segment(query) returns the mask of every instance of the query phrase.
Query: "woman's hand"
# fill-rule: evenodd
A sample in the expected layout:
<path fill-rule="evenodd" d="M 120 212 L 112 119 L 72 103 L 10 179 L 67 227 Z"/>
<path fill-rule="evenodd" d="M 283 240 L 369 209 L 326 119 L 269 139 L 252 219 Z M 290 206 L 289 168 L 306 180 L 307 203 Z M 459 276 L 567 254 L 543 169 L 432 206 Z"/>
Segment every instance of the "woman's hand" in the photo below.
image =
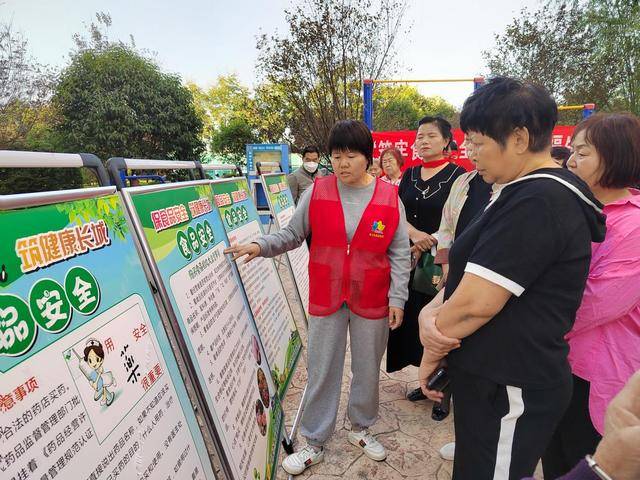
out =
<path fill-rule="evenodd" d="M 598 446 L 593 458 L 602 468 L 609 475 L 617 480 L 637 480 L 640 476 L 640 425 L 632 425 L 615 431 L 610 434 L 606 434 Z"/>
<path fill-rule="evenodd" d="M 422 252 L 428 252 L 433 246 L 438 244 L 438 240 L 434 236 L 424 232 L 417 229 L 413 229 L 413 230 L 409 235 L 409 237 L 415 246 Z"/>
<path fill-rule="evenodd" d="M 437 290 L 439 291 L 443 289 L 445 287 L 447 278 L 448 277 L 449 265 L 447 264 L 442 264 L 441 266 L 443 271 L 442 275 L 436 287 Z"/>
<path fill-rule="evenodd" d="M 407 225 L 408 234 L 412 244 L 422 252 L 429 251 L 433 246 L 437 244 L 437 239 L 433 236 L 419 230 L 409 223 Z"/>
<path fill-rule="evenodd" d="M 433 390 L 427 390 L 428 377 L 438 368 L 442 360 L 443 359 L 430 354 L 425 350 L 424 350 L 420 366 L 419 367 L 419 373 L 420 387 L 424 395 L 431 400 L 435 402 L 440 402 L 444 396 L 442 392 Z"/>
<path fill-rule="evenodd" d="M 594 459 L 609 475 L 617 480 L 632 480 L 640 478 L 640 371 L 638 371 L 630 379 L 625 386 L 610 403 L 607 409 L 605 417 L 605 429 L 604 436 L 594 455 Z"/>
<path fill-rule="evenodd" d="M 431 248 L 437 244 L 437 239 L 431 235 L 427 233 L 421 231 L 414 228 L 409 234 L 410 239 L 412 242 L 420 251 L 425 252 L 429 251 Z"/>
<path fill-rule="evenodd" d="M 442 307 L 430 308 L 427 304 L 421 311 L 418 317 L 420 341 L 426 351 L 441 358 L 448 354 L 450 351 L 460 347 L 460 340 L 458 339 L 447 337 L 440 332 L 436 325 L 436 319 L 439 312 Z"/>
<path fill-rule="evenodd" d="M 629 426 L 631 424 L 636 424 L 640 425 L 640 371 L 637 371 L 628 381 L 624 388 L 612 399 L 607 408 L 605 416 L 605 426 L 604 424 L 605 435 L 616 430 Z"/>
<path fill-rule="evenodd" d="M 394 330 L 401 326 L 403 320 L 403 316 L 404 312 L 403 309 L 396 307 L 389 307 L 389 326 L 391 330 Z"/>
<path fill-rule="evenodd" d="M 242 245 L 235 244 L 229 247 L 224 250 L 224 254 L 233 254 L 232 260 L 236 260 L 246 255 L 247 257 L 243 263 L 247 263 L 255 258 L 260 255 L 261 251 L 260 246 L 256 243 L 251 243 Z"/>
<path fill-rule="evenodd" d="M 411 270 L 415 269 L 421 257 L 422 253 L 422 252 L 417 246 L 413 245 L 410 250 L 411 254 Z"/>

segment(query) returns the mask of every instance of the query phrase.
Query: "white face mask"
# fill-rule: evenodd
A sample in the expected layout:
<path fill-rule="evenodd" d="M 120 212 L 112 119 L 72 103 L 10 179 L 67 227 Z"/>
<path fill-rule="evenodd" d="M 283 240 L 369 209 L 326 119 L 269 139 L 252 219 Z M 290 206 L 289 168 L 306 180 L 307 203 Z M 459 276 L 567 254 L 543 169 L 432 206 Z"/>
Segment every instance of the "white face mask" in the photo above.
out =
<path fill-rule="evenodd" d="M 306 168 L 304 169 L 310 173 L 314 173 L 317 169 L 318 168 L 318 164 L 317 162 L 313 162 L 309 161 L 303 163 L 303 167 Z"/>

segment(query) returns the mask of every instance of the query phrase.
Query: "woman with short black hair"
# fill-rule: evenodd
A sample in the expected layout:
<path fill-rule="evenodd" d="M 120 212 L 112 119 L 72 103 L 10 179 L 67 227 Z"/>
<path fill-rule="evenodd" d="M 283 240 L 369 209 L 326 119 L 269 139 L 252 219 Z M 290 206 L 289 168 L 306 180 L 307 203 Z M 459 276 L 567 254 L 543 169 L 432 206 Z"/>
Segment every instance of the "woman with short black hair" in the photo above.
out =
<path fill-rule="evenodd" d="M 547 91 L 539 86 L 509 78 L 493 78 L 468 98 L 461 113 L 461 126 L 473 146 L 479 174 L 504 186 L 492 198 L 487 208 L 455 240 L 449 252 L 449 273 L 444 293 L 424 309 L 420 317 L 421 338 L 424 348 L 420 377 L 425 395 L 435 400 L 441 399 L 441 393 L 427 389 L 427 379 L 443 359 L 447 359 L 455 412 L 454 416 L 456 443 L 453 473 L 453 480 L 517 480 L 531 476 L 571 398 L 572 380 L 567 358 L 568 346 L 564 338 L 571 328 L 582 297 L 591 257 L 591 241 L 603 242 L 605 226 L 601 203 L 594 197 L 585 183 L 555 163 L 550 154 L 552 132 L 557 119 L 557 106 Z"/>
<path fill-rule="evenodd" d="M 324 459 L 324 445 L 334 431 L 339 405 L 347 337 L 349 332 L 352 377 L 348 411 L 351 428 L 347 440 L 373 460 L 380 461 L 386 459 L 386 450 L 368 430 L 376 421 L 378 413 L 380 363 L 386 347 L 389 329 L 396 329 L 402 322 L 410 264 L 409 243 L 403 209 L 395 187 L 369 175 L 366 170 L 372 163 L 373 143 L 371 133 L 364 123 L 352 120 L 336 122 L 330 133 L 328 144 L 334 175 L 316 179 L 314 186 L 303 194 L 288 226 L 274 234 L 267 235 L 248 245 L 234 245 L 224 252 L 234 254 L 234 260 L 248 254 L 247 262 L 257 256 L 273 257 L 298 247 L 312 233 L 309 266 L 309 309 L 307 363 L 308 379 L 305 408 L 300 431 L 309 445 L 283 459 L 283 468 L 290 474 L 296 475 Z"/>

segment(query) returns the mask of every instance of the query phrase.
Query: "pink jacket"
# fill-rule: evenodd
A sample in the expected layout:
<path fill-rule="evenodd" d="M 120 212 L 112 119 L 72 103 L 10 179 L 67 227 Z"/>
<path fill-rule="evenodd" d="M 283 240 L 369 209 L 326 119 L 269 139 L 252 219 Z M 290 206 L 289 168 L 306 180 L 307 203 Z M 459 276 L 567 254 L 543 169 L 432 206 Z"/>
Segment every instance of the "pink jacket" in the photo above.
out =
<path fill-rule="evenodd" d="M 589 410 L 593 425 L 602 435 L 606 407 L 614 396 L 619 392 L 632 374 L 640 368 L 640 190 L 631 190 L 632 196 L 605 206 L 607 233 L 603 243 L 592 245 L 592 260 L 582 303 L 577 313 L 574 327 L 566 337 L 570 346 L 569 360 L 574 374 L 590 382 Z"/>

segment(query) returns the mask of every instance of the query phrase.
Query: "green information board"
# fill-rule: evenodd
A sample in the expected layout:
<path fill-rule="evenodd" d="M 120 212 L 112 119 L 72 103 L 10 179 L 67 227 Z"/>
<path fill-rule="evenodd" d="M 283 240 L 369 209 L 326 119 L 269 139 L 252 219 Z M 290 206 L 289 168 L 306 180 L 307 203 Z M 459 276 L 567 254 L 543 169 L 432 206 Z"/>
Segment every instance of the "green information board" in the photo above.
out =
<path fill-rule="evenodd" d="M 275 477 L 279 445 L 283 422 L 283 415 L 275 384 L 271 379 L 269 363 L 257 330 L 236 268 L 223 251 L 228 245 L 228 239 L 217 209 L 213 205 L 213 195 L 209 181 L 140 188 L 124 189 L 123 195 L 134 217 L 137 228 L 149 248 L 152 269 L 170 310 L 175 318 L 193 363 L 227 461 L 235 479 L 260 478 L 270 480 Z"/>
<path fill-rule="evenodd" d="M 238 267 L 258 330 L 262 339 L 268 362 L 272 370 L 272 376 L 277 386 L 281 399 L 283 399 L 299 358 L 301 349 L 301 340 L 279 276 L 273 260 L 260 257 L 248 263 L 238 262 Z M 235 178 L 211 182 L 216 206 L 219 210 L 225 230 L 231 244 L 244 244 L 252 242 L 263 234 L 258 213 L 250 193 L 246 178 Z"/>
<path fill-rule="evenodd" d="M 82 479 L 96 478 L 213 479 L 214 475 L 200 428 L 156 305 L 119 196 L 113 193 L 113 188 L 96 189 L 95 197 L 41 206 L 0 211 L 0 425 L 1 444 L 0 467 L 3 479 L 34 478 L 47 480 L 51 478 Z"/>

